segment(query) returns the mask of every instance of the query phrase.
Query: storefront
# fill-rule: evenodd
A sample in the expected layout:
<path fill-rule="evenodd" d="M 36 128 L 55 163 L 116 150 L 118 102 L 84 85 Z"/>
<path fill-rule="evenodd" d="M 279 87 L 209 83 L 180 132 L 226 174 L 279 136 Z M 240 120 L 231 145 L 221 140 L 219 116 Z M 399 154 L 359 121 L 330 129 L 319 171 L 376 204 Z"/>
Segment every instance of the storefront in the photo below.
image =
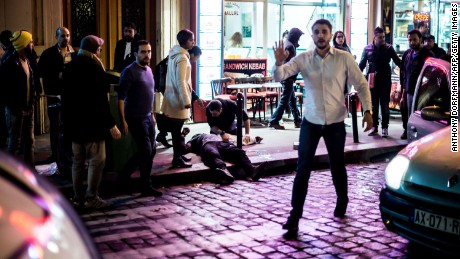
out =
<path fill-rule="evenodd" d="M 451 0 L 421 0 L 417 1 L 407 0 L 394 0 L 394 16 L 393 37 L 393 47 L 399 52 L 403 52 L 408 49 L 407 32 L 413 29 L 417 29 L 417 25 L 422 22 L 426 23 L 428 26 L 428 34 L 434 35 L 439 46 L 447 51 L 450 40 L 451 14 Z"/>
<path fill-rule="evenodd" d="M 255 69 L 241 72 L 249 76 L 253 73 L 270 74 L 271 68 L 275 62 L 273 48 L 274 43 L 280 39 L 283 32 L 296 26 L 306 34 L 300 38 L 298 52 L 302 52 L 314 46 L 311 36 L 311 26 L 317 19 L 324 18 L 330 20 L 333 26 L 333 30 L 343 30 L 344 24 L 343 7 L 340 0 L 299 0 L 295 1 L 279 0 L 260 0 L 230 1 L 202 0 L 198 2 L 197 44 L 203 48 L 203 55 L 198 64 L 199 74 L 198 78 L 197 91 L 201 98 L 210 100 L 211 95 L 209 82 L 213 79 L 221 78 L 226 70 L 234 74 L 239 62 L 241 69 L 245 66 Z M 222 10 L 222 17 L 219 16 L 219 10 Z M 220 68 L 221 74 L 216 73 Z M 217 60 L 222 57 L 221 61 Z M 220 50 L 216 47 L 220 46 Z"/>

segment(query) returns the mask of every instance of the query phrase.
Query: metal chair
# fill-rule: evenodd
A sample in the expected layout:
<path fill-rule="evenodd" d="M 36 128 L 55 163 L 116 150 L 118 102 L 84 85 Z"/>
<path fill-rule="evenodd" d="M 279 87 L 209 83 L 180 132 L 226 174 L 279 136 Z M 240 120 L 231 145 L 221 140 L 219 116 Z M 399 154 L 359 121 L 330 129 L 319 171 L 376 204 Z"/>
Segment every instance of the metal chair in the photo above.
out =
<path fill-rule="evenodd" d="M 214 80 L 211 81 L 212 95 L 212 99 L 218 98 L 223 99 L 237 100 L 236 95 L 230 94 L 227 93 L 226 85 L 228 84 L 233 80 L 230 78 L 223 78 Z"/>

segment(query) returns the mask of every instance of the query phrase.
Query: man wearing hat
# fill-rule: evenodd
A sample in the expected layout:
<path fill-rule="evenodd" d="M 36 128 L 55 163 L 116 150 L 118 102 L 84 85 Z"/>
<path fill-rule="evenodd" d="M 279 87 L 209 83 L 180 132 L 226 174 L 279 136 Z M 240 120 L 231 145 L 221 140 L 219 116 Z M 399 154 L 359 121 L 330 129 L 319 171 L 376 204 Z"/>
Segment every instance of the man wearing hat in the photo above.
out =
<path fill-rule="evenodd" d="M 28 32 L 23 30 L 14 32 L 10 40 L 15 50 L 5 61 L 0 68 L 0 78 L 2 78 L 2 97 L 6 107 L 6 118 L 8 130 L 8 153 L 17 156 L 21 153 L 23 154 L 23 160 L 30 165 L 34 166 L 34 100 L 35 94 L 41 90 L 39 86 L 35 85 L 34 75 L 27 56 L 32 53 L 33 45 L 32 35 Z M 20 148 L 24 149 L 20 152 Z"/>
<path fill-rule="evenodd" d="M 297 73 L 281 82 L 283 86 L 283 91 L 278 105 L 269 122 L 269 126 L 279 130 L 283 130 L 286 128 L 284 126 L 279 124 L 279 122 L 282 118 L 284 112 L 287 106 L 289 105 L 292 114 L 294 118 L 295 127 L 299 129 L 301 122 L 302 118 L 300 117 L 300 113 L 297 107 L 296 99 L 294 91 L 294 83 L 297 77 Z M 304 33 L 300 29 L 296 28 L 292 28 L 289 32 L 286 39 L 284 39 L 284 43 L 285 49 L 289 54 L 288 58 L 283 62 L 286 63 L 291 59 L 296 56 L 296 48 L 299 47 L 298 42 L 300 38 Z"/>
<path fill-rule="evenodd" d="M 74 204 L 78 206 L 83 205 L 91 210 L 109 206 L 109 203 L 98 197 L 98 191 L 106 160 L 105 137 L 109 131 L 114 139 L 121 139 L 121 134 L 111 113 L 107 96 L 109 85 L 103 64 L 99 58 L 101 47 L 105 41 L 95 35 L 90 35 L 83 38 L 77 55 L 65 68 L 63 74 L 64 85 L 62 99 L 62 120 L 64 133 L 72 142 L 73 159 L 72 176 L 74 191 Z M 85 194 L 83 187 L 83 174 L 86 159 L 88 163 L 88 186 Z"/>

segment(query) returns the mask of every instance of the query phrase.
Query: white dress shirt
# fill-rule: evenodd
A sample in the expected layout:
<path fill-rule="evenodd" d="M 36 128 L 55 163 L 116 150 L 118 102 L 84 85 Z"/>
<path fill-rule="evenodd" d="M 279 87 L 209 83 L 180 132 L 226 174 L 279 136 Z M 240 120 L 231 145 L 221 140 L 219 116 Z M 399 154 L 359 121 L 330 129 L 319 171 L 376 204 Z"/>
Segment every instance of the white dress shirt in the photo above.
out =
<path fill-rule="evenodd" d="M 371 97 L 367 82 L 351 54 L 331 47 L 329 51 L 324 58 L 318 55 L 315 49 L 301 53 L 285 64 L 273 67 L 273 77 L 277 82 L 285 79 L 300 72 L 305 82 L 304 116 L 310 123 L 321 125 L 327 125 L 344 121 L 348 114 L 345 104 L 344 91 L 347 83 L 354 86 L 365 111 L 371 110 Z"/>

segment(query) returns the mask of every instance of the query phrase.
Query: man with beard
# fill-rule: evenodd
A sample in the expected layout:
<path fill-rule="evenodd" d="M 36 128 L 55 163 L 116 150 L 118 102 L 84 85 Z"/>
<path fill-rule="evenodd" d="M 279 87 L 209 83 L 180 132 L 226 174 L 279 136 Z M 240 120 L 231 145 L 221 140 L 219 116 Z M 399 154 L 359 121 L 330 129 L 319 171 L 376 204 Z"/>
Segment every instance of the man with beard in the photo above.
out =
<path fill-rule="evenodd" d="M 366 124 L 365 131 L 369 130 L 373 125 L 371 111 L 371 99 L 367 82 L 353 58 L 349 53 L 331 48 L 330 44 L 332 27 L 331 23 L 325 19 L 318 19 L 312 26 L 312 38 L 317 48 L 301 53 L 283 65 L 284 61 L 290 54 L 285 50 L 282 39 L 275 45 L 274 50 L 276 61 L 273 71 L 273 76 L 276 81 L 283 80 L 301 72 L 305 85 L 305 113 L 301 125 L 299 140 L 297 172 L 293 185 L 291 204 L 292 208 L 289 218 L 282 228 L 287 230 L 286 238 L 297 236 L 299 220 L 302 216 L 308 188 L 308 184 L 316 150 L 319 140 L 323 137 L 328 153 L 333 183 L 337 194 L 337 203 L 334 212 L 335 217 L 344 217 L 348 203 L 348 196 L 347 173 L 344 160 L 344 150 L 346 134 L 344 121 L 348 113 L 344 103 L 344 91 L 347 81 L 354 86 L 365 109 L 362 125 Z"/>
<path fill-rule="evenodd" d="M 402 92 L 402 97 L 400 103 L 401 112 L 404 131 L 400 139 L 407 139 L 407 124 L 410 114 L 413 101 L 413 96 L 417 80 L 424 65 L 425 61 L 428 57 L 434 57 L 433 52 L 422 46 L 423 39 L 422 38 L 422 33 L 418 30 L 415 29 L 408 32 L 408 40 L 410 48 L 402 55 L 402 64 L 400 72 L 400 80 L 403 91 Z"/>
<path fill-rule="evenodd" d="M 295 95 L 294 90 L 294 83 L 298 75 L 296 74 L 292 76 L 281 82 L 283 86 L 283 91 L 278 105 L 269 122 L 269 126 L 279 130 L 283 130 L 286 128 L 284 126 L 279 124 L 279 123 L 288 104 L 292 114 L 294 118 L 294 123 L 296 128 L 300 128 L 301 120 L 300 113 L 298 109 Z M 289 32 L 286 40 L 284 40 L 285 44 L 285 49 L 289 54 L 288 58 L 283 62 L 287 63 L 291 59 L 296 56 L 296 48 L 299 47 L 298 42 L 300 38 L 304 33 L 300 29 L 296 28 L 292 28 Z"/>
<path fill-rule="evenodd" d="M 61 173 L 70 173 L 71 169 L 71 144 L 65 145 L 60 133 L 59 129 L 60 125 L 61 105 L 61 99 L 62 91 L 64 86 L 62 76 L 65 67 L 76 55 L 73 48 L 69 43 L 70 37 L 70 33 L 68 29 L 64 27 L 58 27 L 55 35 L 57 43 L 43 52 L 40 58 L 38 65 L 40 76 L 42 77 L 45 94 L 47 98 L 48 117 L 50 122 L 50 141 L 52 154 L 47 161 L 50 162 L 56 161 Z"/>
<path fill-rule="evenodd" d="M 150 175 L 152 167 L 153 159 L 156 153 L 155 128 L 155 120 L 152 111 L 153 109 L 155 84 L 153 74 L 149 65 L 151 57 L 151 46 L 148 41 L 140 40 L 135 44 L 133 49 L 136 61 L 125 68 L 122 73 L 120 79 L 118 93 L 118 106 L 121 123 L 121 132 L 126 135 L 128 132 L 128 127 L 137 146 L 137 153 L 134 160 L 139 164 L 141 179 L 141 195 L 159 197 L 162 193 L 152 188 L 150 181 Z M 121 179 L 129 180 L 129 174 L 132 172 L 128 165 L 129 172 L 123 172 L 119 179 L 122 182 L 127 183 Z"/>
<path fill-rule="evenodd" d="M 135 58 L 133 49 L 134 45 L 140 38 L 137 32 L 135 23 L 128 22 L 124 24 L 123 33 L 124 37 L 118 41 L 117 41 L 115 49 L 114 62 L 114 70 L 121 72 L 125 67 L 134 62 L 136 58 Z"/>
<path fill-rule="evenodd" d="M 28 60 L 27 56 L 32 54 L 33 46 L 33 42 L 32 35 L 26 31 L 15 31 L 10 39 L 14 47 L 15 51 L 5 60 L 0 69 L 0 78 L 2 78 L 2 92 L 1 96 L 6 106 L 6 117 L 8 132 L 8 153 L 17 156 L 21 153 L 23 154 L 23 160 L 32 167 L 34 164 L 34 97 L 40 93 L 41 89 L 40 85 L 36 85 L 37 80 L 34 80 L 34 76 L 30 61 Z M 19 152 L 22 147 L 22 152 Z"/>
<path fill-rule="evenodd" d="M 388 129 L 390 114 L 389 107 L 391 87 L 391 72 L 390 61 L 392 60 L 399 68 L 401 63 L 400 59 L 391 45 L 385 43 L 385 37 L 384 30 L 378 26 L 374 31 L 374 38 L 373 42 L 364 48 L 361 60 L 359 64 L 361 71 L 365 68 L 367 63 L 369 67 L 367 71 L 368 80 L 373 80 L 372 84 L 374 85 L 372 89 L 370 89 L 372 102 L 373 113 L 373 127 L 371 131 L 368 135 L 373 136 L 378 134 L 379 103 L 382 114 L 382 137 L 388 137 Z M 373 73 L 374 77 L 368 76 Z"/>

